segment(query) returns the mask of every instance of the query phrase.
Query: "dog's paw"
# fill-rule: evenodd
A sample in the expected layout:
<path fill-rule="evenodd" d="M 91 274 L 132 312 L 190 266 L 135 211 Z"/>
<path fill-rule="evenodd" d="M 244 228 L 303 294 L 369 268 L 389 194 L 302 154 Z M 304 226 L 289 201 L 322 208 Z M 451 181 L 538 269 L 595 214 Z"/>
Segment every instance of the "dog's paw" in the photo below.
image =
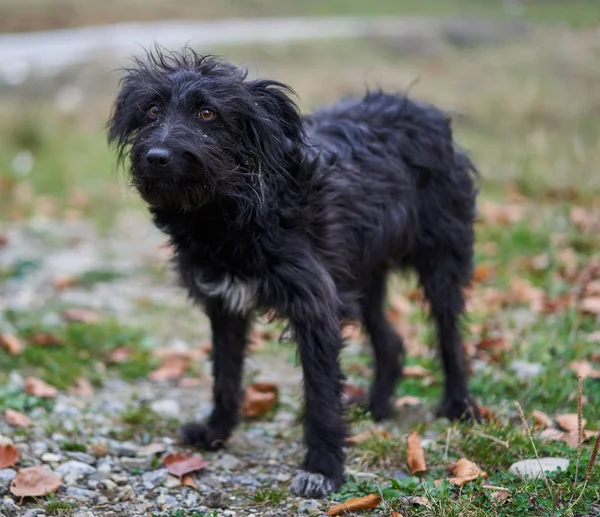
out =
<path fill-rule="evenodd" d="M 200 449 L 207 450 L 216 450 L 223 447 L 225 442 L 225 439 L 211 427 L 205 423 L 190 422 L 190 423 L 185 424 L 179 429 L 180 441 L 184 444 L 191 445 Z"/>
<path fill-rule="evenodd" d="M 337 481 L 320 474 L 300 470 L 295 475 L 291 484 L 291 490 L 295 495 L 306 498 L 322 498 L 335 491 L 341 486 L 342 482 L 341 480 Z"/>
<path fill-rule="evenodd" d="M 443 401 L 441 406 L 438 411 L 438 416 L 444 416 L 453 421 L 460 421 L 470 423 L 481 422 L 482 418 L 477 405 L 471 396 L 467 395 L 462 397 L 446 397 Z"/>

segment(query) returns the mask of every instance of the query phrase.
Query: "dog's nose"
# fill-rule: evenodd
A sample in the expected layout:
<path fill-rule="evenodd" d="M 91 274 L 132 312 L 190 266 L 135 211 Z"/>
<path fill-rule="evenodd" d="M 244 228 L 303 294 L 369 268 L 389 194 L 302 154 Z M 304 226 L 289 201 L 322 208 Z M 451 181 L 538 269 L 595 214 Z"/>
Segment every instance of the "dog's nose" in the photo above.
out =
<path fill-rule="evenodd" d="M 170 151 L 164 148 L 152 148 L 147 152 L 146 159 L 149 164 L 153 166 L 166 166 L 171 160 L 172 155 Z"/>

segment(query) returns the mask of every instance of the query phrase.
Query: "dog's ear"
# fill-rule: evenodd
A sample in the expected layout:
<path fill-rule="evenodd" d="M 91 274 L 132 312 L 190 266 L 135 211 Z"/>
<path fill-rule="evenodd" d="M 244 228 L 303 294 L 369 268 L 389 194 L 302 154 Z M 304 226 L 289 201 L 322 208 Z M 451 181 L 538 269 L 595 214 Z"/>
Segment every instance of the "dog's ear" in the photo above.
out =
<path fill-rule="evenodd" d="M 265 167 L 279 169 L 285 162 L 286 155 L 297 150 L 303 144 L 304 134 L 302 122 L 297 106 L 289 95 L 294 93 L 290 87 L 280 82 L 268 80 L 256 80 L 246 82 L 250 96 L 250 111 L 245 132 L 246 145 L 256 153 L 255 157 Z"/>
<path fill-rule="evenodd" d="M 135 92 L 128 77 L 121 82 L 121 88 L 116 98 L 108 124 L 108 140 L 110 144 L 116 144 L 121 155 L 125 152 L 125 148 L 129 142 L 131 134 L 135 131 L 135 120 L 138 115 L 138 109 L 135 101 L 136 97 Z"/>

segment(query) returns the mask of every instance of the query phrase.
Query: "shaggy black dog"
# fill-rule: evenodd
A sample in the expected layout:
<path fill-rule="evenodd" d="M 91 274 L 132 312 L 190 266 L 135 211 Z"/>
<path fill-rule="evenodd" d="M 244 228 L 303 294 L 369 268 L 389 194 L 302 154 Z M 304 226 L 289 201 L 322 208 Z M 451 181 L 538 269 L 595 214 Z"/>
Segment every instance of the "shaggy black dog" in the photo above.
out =
<path fill-rule="evenodd" d="M 248 80 L 244 70 L 185 48 L 180 54 L 156 51 L 126 70 L 110 124 L 109 138 L 117 144 L 122 157 L 130 157 L 132 182 L 148 205 L 156 226 L 169 235 L 175 248 L 175 266 L 191 297 L 203 306 L 211 322 L 213 336 L 214 410 L 206 423 L 189 423 L 182 428 L 183 441 L 207 449 L 222 446 L 238 422 L 244 352 L 255 311 L 270 309 L 288 321 L 299 348 L 305 391 L 305 439 L 308 454 L 292 483 L 292 491 L 306 497 L 320 497 L 338 488 L 343 481 L 345 428 L 342 412 L 343 376 L 338 358 L 342 347 L 341 322 L 361 319 L 370 336 L 375 356 L 375 377 L 369 396 L 369 408 L 375 420 L 388 417 L 404 358 L 403 343 L 385 318 L 386 277 L 392 270 L 415 269 L 435 320 L 446 378 L 442 411 L 450 419 L 478 415 L 468 391 L 459 321 L 464 308 L 463 289 L 471 282 L 475 208 L 475 167 L 454 144 L 448 117 L 434 107 L 409 100 L 406 96 L 374 92 L 360 99 L 349 99 L 301 118 L 287 85 L 271 80 Z"/>

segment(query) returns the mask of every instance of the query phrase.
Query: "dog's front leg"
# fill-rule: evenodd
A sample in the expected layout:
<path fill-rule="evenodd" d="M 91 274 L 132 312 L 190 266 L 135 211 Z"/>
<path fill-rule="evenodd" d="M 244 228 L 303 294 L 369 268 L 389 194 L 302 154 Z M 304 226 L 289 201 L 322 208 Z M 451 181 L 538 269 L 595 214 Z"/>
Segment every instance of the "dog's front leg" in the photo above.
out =
<path fill-rule="evenodd" d="M 339 362 L 342 341 L 339 322 L 338 300 L 334 285 L 328 273 L 316 264 L 309 262 L 290 269 L 296 272 L 286 283 L 288 316 L 298 344 L 303 373 L 305 400 L 304 430 L 307 453 L 301 468 L 292 481 L 292 491 L 301 497 L 322 497 L 339 488 L 343 481 L 344 459 L 344 445 L 346 433 L 342 412 L 343 377 Z"/>
<path fill-rule="evenodd" d="M 241 388 L 244 356 L 250 322 L 248 315 L 233 314 L 224 307 L 221 299 L 212 299 L 207 302 L 206 312 L 211 322 L 213 341 L 212 345 L 213 371 L 214 380 L 213 391 L 214 408 L 208 420 L 203 423 L 192 422 L 183 426 L 180 431 L 182 441 L 200 448 L 209 450 L 221 447 L 231 434 L 239 419 L 239 410 L 242 394 Z"/>

